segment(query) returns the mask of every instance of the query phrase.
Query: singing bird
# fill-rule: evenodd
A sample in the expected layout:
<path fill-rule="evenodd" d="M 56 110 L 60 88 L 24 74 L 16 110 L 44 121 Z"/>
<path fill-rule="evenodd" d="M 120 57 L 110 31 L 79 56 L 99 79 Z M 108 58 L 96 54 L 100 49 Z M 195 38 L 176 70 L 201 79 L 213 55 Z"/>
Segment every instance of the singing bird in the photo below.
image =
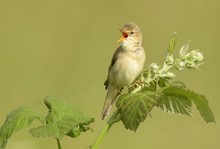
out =
<path fill-rule="evenodd" d="M 120 47 L 116 50 L 112 58 L 110 66 L 109 66 L 107 79 L 104 84 L 106 89 L 107 89 L 107 93 L 101 116 L 103 120 L 106 116 L 108 116 L 109 115 L 111 108 L 113 104 L 116 100 L 124 86 L 128 86 L 133 83 L 134 80 L 139 76 L 143 69 L 145 62 L 145 52 L 143 47 L 142 46 L 142 34 L 138 26 L 134 23 L 126 23 L 120 30 L 122 34 L 122 37 L 117 41 L 122 41 L 122 43 Z"/>

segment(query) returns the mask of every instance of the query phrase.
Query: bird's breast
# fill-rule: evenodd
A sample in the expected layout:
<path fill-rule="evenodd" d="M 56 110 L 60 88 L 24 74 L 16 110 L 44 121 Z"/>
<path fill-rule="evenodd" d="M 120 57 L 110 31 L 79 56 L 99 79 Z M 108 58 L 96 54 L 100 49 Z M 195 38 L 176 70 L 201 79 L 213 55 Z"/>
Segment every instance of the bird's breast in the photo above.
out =
<path fill-rule="evenodd" d="M 119 87 L 130 85 L 141 72 L 143 68 L 143 63 L 139 63 L 141 62 L 133 58 L 128 56 L 125 56 L 123 57 L 118 58 L 115 64 L 111 70 L 109 76 L 109 81 L 117 86 L 121 86 Z"/>

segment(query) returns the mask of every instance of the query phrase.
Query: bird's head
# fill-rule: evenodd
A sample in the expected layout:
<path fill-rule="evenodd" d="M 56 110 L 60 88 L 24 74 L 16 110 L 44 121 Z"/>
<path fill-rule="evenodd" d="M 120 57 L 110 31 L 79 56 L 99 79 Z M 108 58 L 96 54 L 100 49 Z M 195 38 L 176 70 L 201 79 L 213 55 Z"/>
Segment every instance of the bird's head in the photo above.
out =
<path fill-rule="evenodd" d="M 118 42 L 122 41 L 122 45 L 126 47 L 129 46 L 141 46 L 142 42 L 142 35 L 140 30 L 138 26 L 134 23 L 128 23 L 124 25 L 120 30 L 122 34 L 122 36 L 118 41 Z"/>

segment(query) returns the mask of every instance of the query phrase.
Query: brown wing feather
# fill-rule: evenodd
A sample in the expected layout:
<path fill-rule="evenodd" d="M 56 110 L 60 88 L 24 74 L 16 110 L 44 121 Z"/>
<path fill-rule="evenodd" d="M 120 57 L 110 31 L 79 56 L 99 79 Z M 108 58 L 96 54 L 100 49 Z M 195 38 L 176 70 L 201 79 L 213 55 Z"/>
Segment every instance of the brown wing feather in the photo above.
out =
<path fill-rule="evenodd" d="M 111 63 L 108 70 L 108 74 L 109 74 L 110 70 L 114 65 L 116 62 L 118 58 L 118 53 L 123 51 L 123 48 L 120 46 L 115 52 L 112 58 Z M 106 81 L 104 83 L 105 89 L 107 89 L 109 84 L 109 75 L 108 75 Z"/>

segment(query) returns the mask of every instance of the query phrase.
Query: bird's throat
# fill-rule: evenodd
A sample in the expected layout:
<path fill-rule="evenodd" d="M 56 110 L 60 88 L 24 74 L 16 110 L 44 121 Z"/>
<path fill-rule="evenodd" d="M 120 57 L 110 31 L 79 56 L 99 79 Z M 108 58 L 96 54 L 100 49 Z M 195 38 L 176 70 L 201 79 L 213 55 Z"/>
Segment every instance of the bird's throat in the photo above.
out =
<path fill-rule="evenodd" d="M 139 44 L 134 42 L 135 41 L 129 40 L 124 40 L 122 43 L 122 48 L 126 50 L 131 50 L 132 52 L 132 49 L 137 49 L 135 48 L 141 46 Z"/>

